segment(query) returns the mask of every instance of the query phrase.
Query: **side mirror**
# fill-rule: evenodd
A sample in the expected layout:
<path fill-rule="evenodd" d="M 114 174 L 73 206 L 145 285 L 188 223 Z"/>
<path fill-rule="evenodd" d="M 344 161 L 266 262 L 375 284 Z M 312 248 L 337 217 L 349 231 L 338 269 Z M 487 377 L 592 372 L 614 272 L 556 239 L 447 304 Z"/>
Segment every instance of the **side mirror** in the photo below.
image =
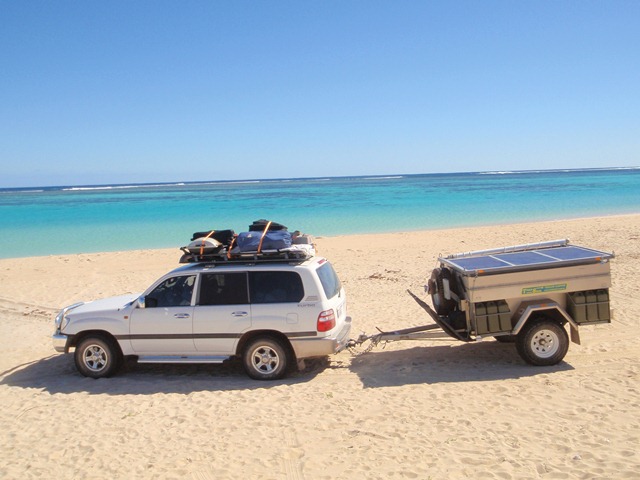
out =
<path fill-rule="evenodd" d="M 138 298 L 136 302 L 137 308 L 139 308 L 144 309 L 145 307 L 145 298 L 146 297 L 142 296 Z"/>
<path fill-rule="evenodd" d="M 145 308 L 156 308 L 158 305 L 158 299 L 156 298 L 150 297 L 146 297 L 143 299 L 145 306 Z"/>

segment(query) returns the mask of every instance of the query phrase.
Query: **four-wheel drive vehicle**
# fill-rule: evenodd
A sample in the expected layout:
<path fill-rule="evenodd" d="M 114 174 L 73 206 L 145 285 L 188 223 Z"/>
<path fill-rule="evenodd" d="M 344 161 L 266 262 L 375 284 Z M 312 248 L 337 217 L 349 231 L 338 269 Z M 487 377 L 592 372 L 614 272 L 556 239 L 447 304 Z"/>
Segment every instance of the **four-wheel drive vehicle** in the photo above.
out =
<path fill-rule="evenodd" d="M 351 318 L 347 316 L 345 292 L 330 262 L 321 257 L 285 259 L 191 263 L 176 269 L 162 277 L 140 295 L 129 295 L 72 305 L 63 309 L 55 319 L 54 348 L 61 353 L 75 349 L 75 363 L 80 373 L 93 378 L 106 377 L 115 373 L 126 356 L 136 357 L 139 363 L 220 363 L 234 356 L 241 357 L 246 373 L 252 378 L 266 380 L 281 378 L 297 360 L 336 353 L 344 348 L 349 338 Z"/>

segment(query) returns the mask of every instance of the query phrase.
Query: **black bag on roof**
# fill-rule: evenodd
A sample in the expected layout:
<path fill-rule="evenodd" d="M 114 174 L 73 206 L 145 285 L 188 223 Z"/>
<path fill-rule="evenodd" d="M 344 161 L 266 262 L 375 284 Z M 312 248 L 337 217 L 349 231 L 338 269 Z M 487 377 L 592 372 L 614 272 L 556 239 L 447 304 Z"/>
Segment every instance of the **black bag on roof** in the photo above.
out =
<path fill-rule="evenodd" d="M 261 219 L 253 222 L 249 227 L 249 231 L 258 231 L 262 232 L 269 224 L 268 231 L 288 230 L 289 229 L 285 226 L 276 222 L 271 222 L 265 219 Z"/>
<path fill-rule="evenodd" d="M 235 234 L 234 230 L 208 230 L 210 231 L 198 232 L 194 233 L 191 239 L 192 241 L 196 240 L 200 238 L 212 238 L 218 241 L 223 245 L 228 246 L 231 242 Z"/>

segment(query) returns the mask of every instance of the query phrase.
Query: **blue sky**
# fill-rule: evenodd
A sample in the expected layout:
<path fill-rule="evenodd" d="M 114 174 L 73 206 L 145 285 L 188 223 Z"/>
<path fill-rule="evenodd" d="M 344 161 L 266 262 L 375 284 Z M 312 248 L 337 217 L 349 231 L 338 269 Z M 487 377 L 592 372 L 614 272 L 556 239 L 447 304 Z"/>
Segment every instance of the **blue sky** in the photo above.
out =
<path fill-rule="evenodd" d="M 631 166 L 640 165 L 640 1 L 620 1 L 57 1 L 0 1 L 0 187 L 263 178 Z"/>

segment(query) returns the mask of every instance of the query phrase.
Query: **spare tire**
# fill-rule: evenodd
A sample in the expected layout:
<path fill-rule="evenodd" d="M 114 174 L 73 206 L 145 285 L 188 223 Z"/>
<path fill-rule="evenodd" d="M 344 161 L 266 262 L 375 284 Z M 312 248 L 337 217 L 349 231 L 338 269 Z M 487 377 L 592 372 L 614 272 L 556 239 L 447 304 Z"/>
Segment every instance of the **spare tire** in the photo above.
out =
<path fill-rule="evenodd" d="M 435 268 L 432 272 L 428 285 L 435 311 L 439 315 L 447 315 L 453 311 L 458 303 L 453 299 L 451 297 L 447 298 L 447 293 L 453 290 L 453 281 L 451 272 L 445 268 Z"/>

